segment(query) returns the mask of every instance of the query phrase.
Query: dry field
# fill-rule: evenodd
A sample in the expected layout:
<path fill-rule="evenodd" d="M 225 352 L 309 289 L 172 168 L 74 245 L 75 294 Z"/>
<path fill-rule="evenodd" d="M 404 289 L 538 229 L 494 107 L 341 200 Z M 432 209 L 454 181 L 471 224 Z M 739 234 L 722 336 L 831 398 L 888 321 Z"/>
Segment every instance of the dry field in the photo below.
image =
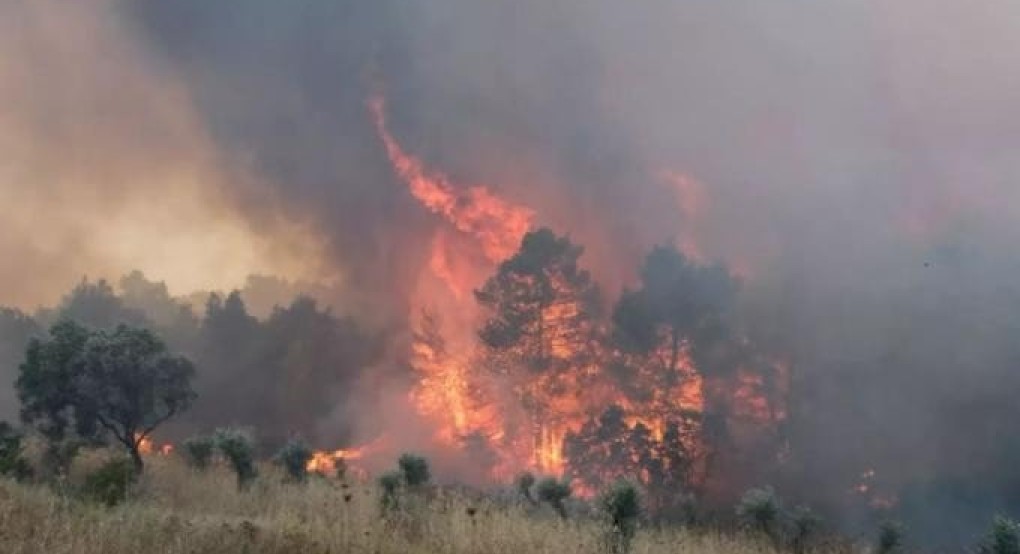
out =
<path fill-rule="evenodd" d="M 234 552 L 251 554 L 294 553 L 438 554 L 445 553 L 597 554 L 605 551 L 603 526 L 588 517 L 564 522 L 551 513 L 489 498 L 471 498 L 467 493 L 435 492 L 431 498 L 403 497 L 403 507 L 396 516 L 382 518 L 377 489 L 369 484 L 345 487 L 335 480 L 313 479 L 305 485 L 286 484 L 271 468 L 262 468 L 263 474 L 248 492 L 237 492 L 233 476 L 221 467 L 197 473 L 172 456 L 150 459 L 146 472 L 126 503 L 112 509 L 72 499 L 52 487 L 0 481 L 0 553 L 185 554 Z M 641 529 L 633 544 L 633 554 L 699 553 L 722 554 L 750 554 L 773 552 L 763 543 L 746 539 L 686 531 Z"/>

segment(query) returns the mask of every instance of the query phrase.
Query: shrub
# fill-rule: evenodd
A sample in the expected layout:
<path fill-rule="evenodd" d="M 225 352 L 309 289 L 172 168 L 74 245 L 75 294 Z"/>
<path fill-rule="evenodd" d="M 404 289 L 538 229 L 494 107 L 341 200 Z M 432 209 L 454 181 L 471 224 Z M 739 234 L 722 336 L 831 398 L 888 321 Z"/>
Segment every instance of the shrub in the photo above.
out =
<path fill-rule="evenodd" d="M 799 553 L 804 552 L 811 538 L 819 528 L 822 522 L 821 518 L 812 510 L 806 506 L 797 506 L 790 514 L 790 525 L 791 529 L 790 546 L 795 553 Z"/>
<path fill-rule="evenodd" d="M 980 554 L 1020 554 L 1020 526 L 1017 522 L 1005 517 L 998 516 L 994 520 L 991 528 L 987 536 L 979 547 Z"/>
<path fill-rule="evenodd" d="M 204 470 L 209 466 L 216 448 L 216 443 L 213 437 L 205 436 L 195 436 L 185 440 L 182 445 L 185 459 L 188 464 L 195 469 Z"/>
<path fill-rule="evenodd" d="M 628 551 L 637 527 L 638 520 L 641 515 L 641 505 L 640 496 L 637 486 L 630 482 L 621 480 L 616 482 L 601 494 L 598 500 L 599 507 L 609 519 L 611 524 L 610 545 L 612 551 L 620 553 Z"/>
<path fill-rule="evenodd" d="M 85 499 L 101 503 L 111 507 L 116 505 L 125 500 L 131 485 L 135 482 L 138 474 L 133 462 L 126 458 L 118 458 L 106 462 L 95 471 L 88 475 L 80 490 L 81 494 Z"/>
<path fill-rule="evenodd" d="M 284 468 L 290 478 L 298 482 L 304 482 L 307 477 L 307 470 L 308 462 L 313 458 L 313 452 L 304 441 L 298 438 L 294 438 L 287 442 L 276 455 L 274 459 L 276 463 Z"/>
<path fill-rule="evenodd" d="M 401 473 L 397 471 L 391 471 L 382 475 L 377 479 L 381 490 L 380 500 L 383 511 L 388 511 L 396 508 L 399 503 L 399 491 L 402 483 L 403 477 Z"/>
<path fill-rule="evenodd" d="M 336 457 L 334 460 L 334 470 L 336 478 L 341 481 L 345 481 L 347 476 L 348 466 L 346 459 L 342 457 Z"/>
<path fill-rule="evenodd" d="M 23 435 L 6 422 L 0 422 L 0 475 L 12 477 L 19 480 L 25 479 L 31 476 L 32 470 L 28 462 L 22 457 L 23 449 Z"/>
<path fill-rule="evenodd" d="M 416 487 L 428 484 L 431 478 L 430 470 L 427 460 L 423 457 L 412 454 L 406 453 L 398 459 L 398 466 L 404 482 L 408 487 Z"/>
<path fill-rule="evenodd" d="M 86 442 L 74 437 L 56 440 L 48 440 L 42 455 L 42 468 L 44 475 L 50 478 L 56 477 L 61 478 L 66 477 L 70 471 L 72 464 L 79 453 L 86 446 Z"/>
<path fill-rule="evenodd" d="M 532 488 L 535 484 L 536 480 L 535 476 L 530 472 L 523 472 L 514 480 L 518 491 L 531 505 L 538 504 L 532 493 Z"/>
<path fill-rule="evenodd" d="M 745 492 L 736 506 L 736 514 L 741 523 L 747 528 L 764 534 L 775 540 L 781 511 L 780 503 L 772 487 L 767 486 L 760 488 L 752 488 Z"/>
<path fill-rule="evenodd" d="M 562 518 L 566 519 L 567 515 L 564 501 L 570 497 L 572 493 L 570 482 L 565 480 L 561 481 L 553 477 L 546 477 L 539 481 L 536 487 L 536 492 L 539 500 L 548 503 Z"/>
<path fill-rule="evenodd" d="M 880 523 L 876 550 L 878 554 L 891 554 L 900 550 L 903 544 L 904 529 L 899 523 L 891 521 L 885 521 Z"/>
<path fill-rule="evenodd" d="M 254 463 L 254 453 L 253 440 L 248 432 L 233 428 L 220 428 L 215 433 L 215 442 L 218 449 L 233 469 L 237 477 L 238 488 L 244 490 L 257 476 L 257 470 Z"/>
<path fill-rule="evenodd" d="M 660 511 L 660 515 L 666 519 L 675 522 L 679 525 L 687 526 L 691 527 L 697 525 L 699 521 L 699 507 L 697 498 L 693 493 L 685 492 L 681 492 L 675 494 Z"/>

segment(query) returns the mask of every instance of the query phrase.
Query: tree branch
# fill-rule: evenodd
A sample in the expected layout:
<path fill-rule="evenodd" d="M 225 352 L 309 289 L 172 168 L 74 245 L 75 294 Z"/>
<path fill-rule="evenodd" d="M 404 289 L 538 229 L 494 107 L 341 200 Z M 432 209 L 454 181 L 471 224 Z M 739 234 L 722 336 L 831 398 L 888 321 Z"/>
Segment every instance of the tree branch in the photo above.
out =
<path fill-rule="evenodd" d="M 112 433 L 118 441 L 128 446 L 132 446 L 132 442 L 126 435 L 126 430 L 123 434 L 117 429 L 116 425 L 110 422 L 98 412 L 95 417 L 103 427 Z"/>
<path fill-rule="evenodd" d="M 147 437 L 151 433 L 160 425 L 168 420 L 178 413 L 178 409 L 174 408 L 169 410 L 163 417 L 159 418 L 153 423 L 142 431 L 141 437 Z"/>

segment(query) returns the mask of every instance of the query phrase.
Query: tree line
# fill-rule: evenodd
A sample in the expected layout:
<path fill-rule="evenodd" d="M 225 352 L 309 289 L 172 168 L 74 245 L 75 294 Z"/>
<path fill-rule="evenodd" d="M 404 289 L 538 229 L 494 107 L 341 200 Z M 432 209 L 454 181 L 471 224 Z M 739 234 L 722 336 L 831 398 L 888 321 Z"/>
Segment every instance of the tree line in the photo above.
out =
<path fill-rule="evenodd" d="M 30 315 L 14 309 L 0 309 L 0 376 L 6 386 L 0 386 L 0 419 L 17 419 L 24 399 L 17 396 L 14 385 L 25 363 L 36 364 L 35 353 L 42 355 L 55 339 L 65 340 L 59 348 L 73 348 L 131 336 L 138 340 L 158 341 L 168 351 L 188 359 L 194 370 L 191 409 L 176 418 L 166 431 L 172 439 L 182 438 L 194 430 L 214 426 L 240 425 L 258 428 L 267 448 L 277 448 L 297 431 L 310 436 L 316 431 L 316 424 L 356 395 L 356 386 L 384 351 L 384 337 L 349 317 L 337 315 L 310 298 L 299 296 L 260 319 L 251 314 L 240 291 L 205 296 L 203 310 L 191 307 L 198 300 L 173 298 L 163 283 L 149 281 L 137 271 L 120 280 L 118 292 L 109 282 L 84 280 L 72 289 L 55 308 L 44 308 Z M 319 440 L 342 443 L 350 433 L 351 418 L 339 416 Z"/>

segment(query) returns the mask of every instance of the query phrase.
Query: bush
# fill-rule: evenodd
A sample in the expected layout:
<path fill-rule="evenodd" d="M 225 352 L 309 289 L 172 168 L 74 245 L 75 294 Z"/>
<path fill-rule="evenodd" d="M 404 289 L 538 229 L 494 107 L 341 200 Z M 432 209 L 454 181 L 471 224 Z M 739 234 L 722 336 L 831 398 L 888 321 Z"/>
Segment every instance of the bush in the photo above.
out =
<path fill-rule="evenodd" d="M 81 451 L 86 446 L 85 442 L 77 438 L 66 438 L 64 439 L 47 441 L 46 447 L 42 456 L 42 471 L 45 476 L 49 478 L 62 478 L 67 476 L 75 459 Z"/>
<path fill-rule="evenodd" d="M 780 517 L 781 511 L 780 503 L 772 487 L 767 486 L 760 488 L 752 488 L 745 492 L 738 503 L 736 509 L 736 514 L 742 525 L 749 529 L 762 533 L 775 540 L 777 536 L 776 532 Z"/>
<path fill-rule="evenodd" d="M 804 552 L 812 536 L 816 533 L 822 522 L 821 518 L 812 510 L 806 506 L 797 506 L 790 514 L 790 522 L 791 532 L 790 543 L 792 550 L 796 553 Z"/>
<path fill-rule="evenodd" d="M 532 494 L 532 488 L 535 484 L 536 480 L 535 476 L 529 472 L 523 472 L 514 480 L 518 491 L 532 505 L 537 504 L 537 501 Z"/>
<path fill-rule="evenodd" d="M 396 508 L 399 503 L 399 492 L 403 479 L 403 475 L 397 471 L 391 471 L 382 475 L 377 479 L 381 490 L 380 500 L 383 511 L 388 511 Z"/>
<path fill-rule="evenodd" d="M 182 445 L 185 459 L 188 465 L 196 469 L 203 470 L 209 466 L 216 448 L 216 443 L 213 437 L 205 436 L 195 436 L 185 440 Z"/>
<path fill-rule="evenodd" d="M 610 544 L 611 550 L 618 553 L 627 552 L 637 528 L 637 524 L 641 514 L 641 504 L 639 490 L 635 484 L 622 480 L 616 482 L 601 494 L 598 500 L 599 507 L 609 519 L 611 525 Z"/>
<path fill-rule="evenodd" d="M 546 477 L 539 481 L 536 487 L 536 492 L 539 500 L 548 503 L 562 518 L 566 519 L 567 515 L 564 501 L 570 497 L 572 493 L 570 482 L 565 480 L 561 481 L 553 477 Z"/>
<path fill-rule="evenodd" d="M 25 479 L 31 476 L 32 470 L 28 462 L 22 457 L 23 449 L 23 435 L 6 422 L 0 422 L 0 475 L 11 477 L 20 480 Z"/>
<path fill-rule="evenodd" d="M 81 494 L 85 499 L 101 503 L 111 507 L 116 505 L 125 500 L 131 485 L 136 481 L 137 473 L 134 463 L 128 458 L 118 458 L 106 462 L 98 469 L 86 477 L 81 489 Z"/>
<path fill-rule="evenodd" d="M 427 460 L 423 457 L 412 454 L 406 453 L 398 459 L 398 466 L 403 478 L 404 483 L 410 487 L 416 487 L 428 484 L 431 478 L 430 470 Z"/>
<path fill-rule="evenodd" d="M 980 554 L 1020 554 L 1020 524 L 1008 518 L 999 516 L 994 519 L 992 526 L 987 536 L 979 547 Z"/>
<path fill-rule="evenodd" d="M 885 521 L 880 524 L 876 550 L 878 554 L 891 554 L 900 550 L 903 544 L 904 529 L 899 523 L 891 521 Z"/>
<path fill-rule="evenodd" d="M 348 465 L 346 459 L 342 457 L 336 457 L 334 460 L 334 472 L 337 479 L 345 482 L 348 470 Z"/>
<path fill-rule="evenodd" d="M 313 458 L 313 452 L 304 441 L 298 438 L 294 438 L 287 442 L 275 456 L 274 461 L 279 465 L 284 468 L 290 478 L 297 482 L 304 482 L 307 478 L 307 470 L 308 462 Z"/>
<path fill-rule="evenodd" d="M 218 449 L 233 469 L 237 477 L 237 484 L 239 489 L 244 490 L 257 476 L 257 470 L 254 463 L 254 451 L 253 440 L 248 432 L 233 428 L 220 428 L 215 433 L 215 443 Z"/>
<path fill-rule="evenodd" d="M 660 516 L 667 520 L 675 522 L 679 525 L 693 527 L 699 523 L 699 506 L 697 497 L 693 493 L 687 492 L 680 492 L 673 495 L 668 501 L 664 508 L 660 510 Z"/>

